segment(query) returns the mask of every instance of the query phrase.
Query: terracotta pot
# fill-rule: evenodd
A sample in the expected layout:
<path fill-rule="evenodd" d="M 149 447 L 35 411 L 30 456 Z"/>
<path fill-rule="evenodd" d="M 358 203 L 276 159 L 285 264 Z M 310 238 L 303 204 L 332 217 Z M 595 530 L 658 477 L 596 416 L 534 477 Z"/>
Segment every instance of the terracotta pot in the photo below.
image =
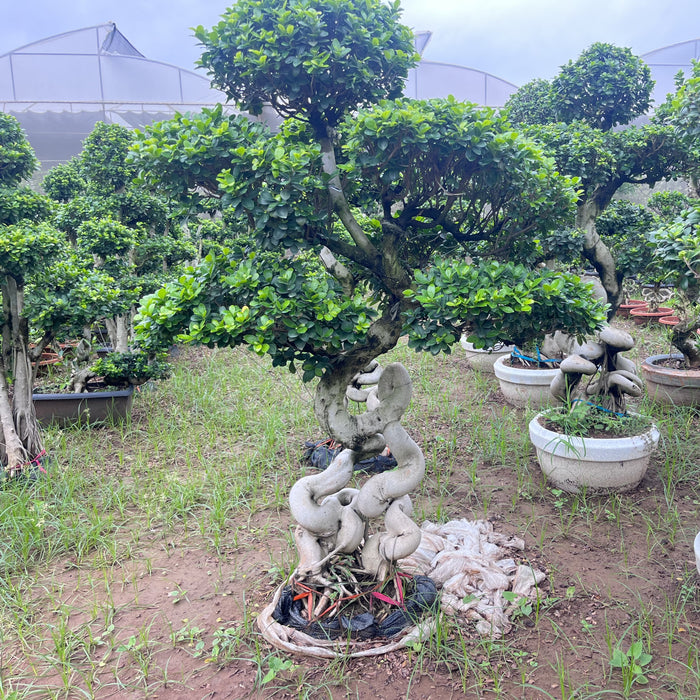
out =
<path fill-rule="evenodd" d="M 672 355 L 666 354 L 654 355 L 644 360 L 641 367 L 643 376 L 645 380 L 649 397 L 657 403 L 688 406 L 700 406 L 700 369 L 677 369 L 661 366 L 662 362 L 669 359 L 683 360 L 683 355 L 677 353 Z"/>
<path fill-rule="evenodd" d="M 509 356 L 502 356 L 496 360 L 493 366 L 494 372 L 499 381 L 500 386 L 506 400 L 509 404 L 521 408 L 529 407 L 538 408 L 553 405 L 557 401 L 550 391 L 550 384 L 559 371 L 559 368 L 549 369 L 523 368 L 511 366 L 508 362 Z"/>
<path fill-rule="evenodd" d="M 583 489 L 589 494 L 630 491 L 640 483 L 648 468 L 651 456 L 657 446 L 660 435 L 658 429 L 653 425 L 644 434 L 628 437 L 600 438 L 585 438 L 575 437 L 549 430 L 540 424 L 541 413 L 531 420 L 529 427 L 530 440 L 536 449 L 538 462 L 546 477 L 555 487 L 570 493 L 577 493 Z"/>
<path fill-rule="evenodd" d="M 622 317 L 626 317 L 630 315 L 630 311 L 635 308 L 647 306 L 647 302 L 643 300 L 629 300 L 629 301 L 619 306 L 617 311 L 617 315 Z"/>
<path fill-rule="evenodd" d="M 37 375 L 45 374 L 50 366 L 58 364 L 62 361 L 62 357 L 53 352 L 46 351 L 41 353 L 39 360 L 35 363 L 37 366 Z"/>
<path fill-rule="evenodd" d="M 645 325 L 650 322 L 655 321 L 665 316 L 669 316 L 673 313 L 673 309 L 668 307 L 660 307 L 655 311 L 649 311 L 647 307 L 639 307 L 630 309 L 630 314 L 634 321 L 638 325 Z"/>
<path fill-rule="evenodd" d="M 665 316 L 661 318 L 660 317 L 659 322 L 663 325 L 665 325 L 673 327 L 679 323 L 680 319 L 678 316 Z M 700 334 L 700 329 L 696 329 L 696 333 Z"/>

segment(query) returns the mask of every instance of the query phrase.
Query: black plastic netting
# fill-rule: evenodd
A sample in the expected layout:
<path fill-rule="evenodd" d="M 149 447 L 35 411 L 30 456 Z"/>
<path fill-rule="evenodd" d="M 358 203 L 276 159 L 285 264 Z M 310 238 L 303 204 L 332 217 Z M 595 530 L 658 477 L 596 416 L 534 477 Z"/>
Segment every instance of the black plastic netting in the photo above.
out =
<path fill-rule="evenodd" d="M 305 446 L 304 459 L 317 469 L 324 469 L 330 464 L 333 459 L 343 448 L 329 439 L 316 442 L 306 441 Z M 382 454 L 357 462 L 354 466 L 354 471 L 363 471 L 369 473 L 380 473 L 392 469 L 397 466 L 397 460 L 390 454 L 387 455 Z"/>
<path fill-rule="evenodd" d="M 412 576 L 413 586 L 412 593 L 405 598 L 403 606 L 389 614 L 379 622 L 371 612 L 365 612 L 352 616 L 338 614 L 336 618 L 326 621 L 317 620 L 309 622 L 305 615 L 302 599 L 295 600 L 295 592 L 291 586 L 284 587 L 272 616 L 278 623 L 298 630 L 316 639 L 328 639 L 349 638 L 359 640 L 393 637 L 409 626 L 416 624 L 425 613 L 434 610 L 438 599 L 438 594 L 435 584 L 428 576 Z"/>

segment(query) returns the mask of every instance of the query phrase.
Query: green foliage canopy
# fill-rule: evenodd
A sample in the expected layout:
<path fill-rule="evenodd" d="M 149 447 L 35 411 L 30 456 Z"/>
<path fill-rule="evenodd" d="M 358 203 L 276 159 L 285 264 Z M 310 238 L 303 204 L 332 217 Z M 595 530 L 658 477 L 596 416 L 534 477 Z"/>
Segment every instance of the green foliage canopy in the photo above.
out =
<path fill-rule="evenodd" d="M 572 330 L 582 332 L 600 323 L 604 314 L 582 283 L 557 284 L 555 273 L 519 271 L 502 277 L 501 312 L 469 311 L 479 285 L 496 283 L 486 274 L 431 277 L 427 271 L 462 262 L 469 255 L 505 255 L 571 217 L 577 180 L 561 175 L 539 146 L 513 130 L 505 119 L 489 110 L 451 100 L 412 101 L 396 97 L 413 58 L 410 31 L 398 24 L 398 6 L 371 0 L 292 0 L 282 5 L 272 0 L 239 0 L 212 31 L 197 30 L 205 49 L 202 62 L 212 73 L 215 84 L 245 107 L 257 110 L 264 100 L 289 117 L 275 133 L 240 116 L 226 116 L 220 108 L 144 128 L 131 150 L 139 181 L 183 202 L 188 212 L 203 211 L 218 199 L 232 229 L 250 236 L 250 244 L 211 254 L 200 264 L 143 301 L 137 327 L 141 343 L 153 350 L 176 339 L 226 345 L 244 343 L 310 378 L 341 368 L 346 380 L 371 359 L 394 346 L 402 333 L 410 333 L 414 347 L 435 352 L 448 349 L 462 331 L 476 332 L 484 345 L 511 338 L 519 321 L 504 322 L 502 314 L 527 315 L 537 308 L 582 297 L 582 314 L 572 316 Z M 547 332 L 522 319 L 518 337 Z M 359 66 L 354 58 L 371 56 Z"/>
<path fill-rule="evenodd" d="M 209 32 L 199 25 L 194 32 L 204 48 L 199 64 L 210 72 L 214 86 L 222 90 L 243 109 L 259 115 L 266 103 L 284 117 L 302 114 L 318 129 L 336 126 L 350 110 L 373 104 L 380 99 L 398 97 L 402 92 L 408 69 L 415 65 L 417 59 L 410 30 L 398 22 L 400 11 L 398 0 L 384 4 L 378 0 L 328 0 L 324 2 L 305 0 L 272 3 L 268 0 L 239 0 L 222 16 L 222 21 Z"/>
<path fill-rule="evenodd" d="M 24 180 L 28 179 L 37 167 L 38 162 L 30 145 L 26 139 L 18 121 L 10 115 L 0 111 L 0 187 L 14 187 L 18 185 Z"/>
<path fill-rule="evenodd" d="M 650 96 L 654 84 L 649 67 L 638 57 L 633 55 L 630 49 L 599 42 L 593 44 L 574 61 L 569 61 L 551 83 L 551 98 L 554 103 L 554 109 L 560 120 L 565 122 L 582 121 L 597 129 L 606 131 L 619 124 L 627 124 L 636 117 L 646 112 L 650 106 Z"/>

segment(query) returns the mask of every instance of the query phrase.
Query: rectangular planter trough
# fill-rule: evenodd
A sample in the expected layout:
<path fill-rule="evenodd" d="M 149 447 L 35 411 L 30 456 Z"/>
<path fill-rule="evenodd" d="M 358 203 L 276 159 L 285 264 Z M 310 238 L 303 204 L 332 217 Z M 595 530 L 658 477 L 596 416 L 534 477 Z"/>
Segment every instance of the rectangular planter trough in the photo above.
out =
<path fill-rule="evenodd" d="M 53 425 L 65 426 L 77 424 L 90 424 L 108 421 L 116 421 L 125 419 L 131 410 L 133 399 L 133 387 L 124 390 L 61 394 L 33 394 L 33 401 L 38 422 L 43 426 Z"/>

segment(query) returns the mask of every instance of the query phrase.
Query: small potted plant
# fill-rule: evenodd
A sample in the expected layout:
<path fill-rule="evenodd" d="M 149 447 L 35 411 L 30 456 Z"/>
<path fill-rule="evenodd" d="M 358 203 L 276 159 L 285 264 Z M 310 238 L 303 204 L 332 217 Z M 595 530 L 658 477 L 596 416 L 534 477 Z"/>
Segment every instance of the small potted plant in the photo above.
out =
<path fill-rule="evenodd" d="M 673 308 L 662 304 L 668 303 L 671 294 L 670 290 L 658 280 L 651 284 L 644 285 L 642 295 L 645 301 L 645 305 L 641 305 L 635 306 L 629 310 L 629 314 L 636 325 L 645 325 L 654 321 L 658 321 L 667 316 L 673 314 Z"/>
<path fill-rule="evenodd" d="M 141 352 L 133 352 L 119 353 L 115 352 L 99 359 L 91 366 L 90 370 L 95 377 L 100 377 L 106 385 L 117 388 L 126 388 L 130 386 L 138 386 L 152 380 L 166 379 L 170 374 L 170 364 L 161 357 L 151 357 Z"/>
<path fill-rule="evenodd" d="M 93 423 L 126 418 L 132 407 L 134 387 L 154 379 L 163 379 L 169 377 L 170 367 L 162 358 L 151 358 L 140 352 L 111 353 L 106 357 L 98 359 L 88 366 L 74 369 L 67 384 L 58 393 L 34 394 L 33 399 L 39 423 L 67 425 L 82 421 Z"/>
<path fill-rule="evenodd" d="M 675 289 L 677 323 L 670 327 L 670 342 L 679 352 L 652 356 L 643 361 L 642 370 L 651 398 L 660 403 L 680 405 L 700 405 L 700 348 L 698 332 L 700 325 L 700 204 L 683 212 L 675 222 L 650 234 L 650 245 L 653 250 L 653 264 L 664 281 L 673 285 Z"/>
<path fill-rule="evenodd" d="M 564 405 L 539 413 L 529 424 L 530 439 L 536 449 L 538 462 L 547 479 L 558 488 L 573 493 L 585 489 L 588 493 L 623 492 L 636 488 L 646 472 L 652 454 L 658 442 L 659 432 L 648 417 L 626 411 L 626 396 L 640 397 L 643 392 L 643 381 L 637 376 L 634 363 L 621 354 L 634 346 L 634 339 L 625 331 L 609 326 L 601 331 L 596 341 L 584 344 L 561 362 L 560 369 L 551 386 L 551 392 Z"/>

